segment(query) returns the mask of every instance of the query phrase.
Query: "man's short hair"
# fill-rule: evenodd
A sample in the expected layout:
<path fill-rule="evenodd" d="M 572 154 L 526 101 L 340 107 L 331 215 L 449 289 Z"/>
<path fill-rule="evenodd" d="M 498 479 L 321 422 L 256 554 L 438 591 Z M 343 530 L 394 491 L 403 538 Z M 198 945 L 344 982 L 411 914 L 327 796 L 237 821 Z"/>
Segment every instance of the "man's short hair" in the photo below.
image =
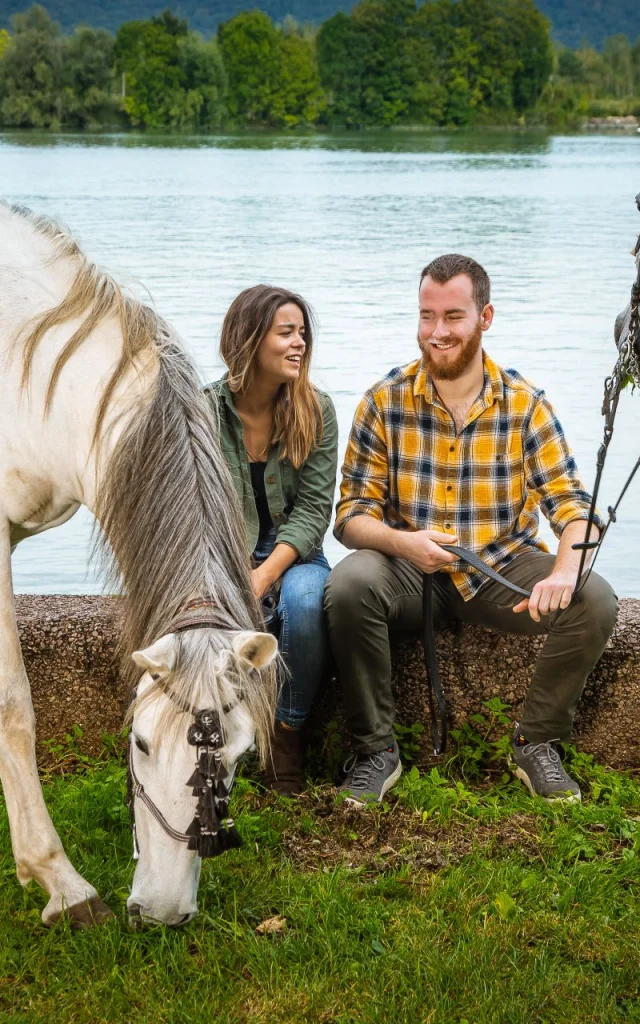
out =
<path fill-rule="evenodd" d="M 473 297 L 479 312 L 490 302 L 490 279 L 484 268 L 477 262 L 471 258 L 460 254 L 447 254 L 438 257 L 432 261 L 423 269 L 420 280 L 420 285 L 425 277 L 429 276 L 437 283 L 444 284 L 456 276 L 463 274 L 467 275 L 472 283 Z"/>

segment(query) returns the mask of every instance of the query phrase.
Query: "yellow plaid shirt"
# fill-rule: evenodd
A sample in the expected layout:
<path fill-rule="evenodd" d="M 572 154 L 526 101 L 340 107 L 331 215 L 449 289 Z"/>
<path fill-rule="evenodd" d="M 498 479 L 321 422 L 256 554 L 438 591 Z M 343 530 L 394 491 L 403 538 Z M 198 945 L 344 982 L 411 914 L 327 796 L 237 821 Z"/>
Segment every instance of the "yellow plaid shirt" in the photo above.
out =
<path fill-rule="evenodd" d="M 393 370 L 365 394 L 356 411 L 346 453 L 334 533 L 339 540 L 348 520 L 365 513 L 398 529 L 431 529 L 457 536 L 461 545 L 475 552 L 497 570 L 507 565 L 519 551 L 528 547 L 549 550 L 538 535 L 540 507 L 558 538 L 569 521 L 588 518 L 590 498 L 582 484 L 561 427 L 543 392 L 510 369 L 502 369 L 484 354 L 484 384 L 459 433 L 420 360 Z M 457 561 L 446 568 L 465 601 L 473 597 L 486 578 Z"/>

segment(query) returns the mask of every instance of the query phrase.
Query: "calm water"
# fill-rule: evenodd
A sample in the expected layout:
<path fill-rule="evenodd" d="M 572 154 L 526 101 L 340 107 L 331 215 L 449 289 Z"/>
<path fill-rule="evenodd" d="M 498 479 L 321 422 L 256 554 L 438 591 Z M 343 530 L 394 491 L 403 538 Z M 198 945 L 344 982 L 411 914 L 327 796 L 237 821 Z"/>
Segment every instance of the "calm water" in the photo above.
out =
<path fill-rule="evenodd" d="M 148 290 L 158 310 L 175 323 L 208 380 L 222 373 L 216 350 L 220 324 L 228 304 L 240 289 L 262 280 L 297 289 L 316 307 L 320 328 L 315 358 L 315 380 L 336 400 L 343 448 L 355 406 L 363 390 L 390 368 L 415 357 L 417 279 L 423 264 L 444 251 L 462 251 L 480 260 L 491 273 L 497 315 L 485 347 L 498 362 L 515 367 L 543 387 L 554 401 L 589 487 L 600 440 L 602 380 L 614 364 L 613 318 L 628 300 L 634 265 L 628 253 L 640 228 L 632 197 L 640 190 L 640 136 L 550 137 L 542 134 L 487 133 L 469 135 L 417 134 L 296 138 L 271 136 L 176 139 L 111 136 L 0 135 L 0 195 L 59 217 L 69 225 L 89 253 L 123 279 Z M 12 560 L 17 591 L 85 593 L 99 591 L 100 583 L 88 566 L 91 517 L 84 511 L 63 527 L 20 545 Z M 640 481 L 635 481 L 598 563 L 621 595 L 640 596 Z M 624 395 L 602 493 L 602 506 L 611 504 L 640 448 L 640 395 Z M 326 551 L 334 563 L 344 550 L 328 537 Z"/>

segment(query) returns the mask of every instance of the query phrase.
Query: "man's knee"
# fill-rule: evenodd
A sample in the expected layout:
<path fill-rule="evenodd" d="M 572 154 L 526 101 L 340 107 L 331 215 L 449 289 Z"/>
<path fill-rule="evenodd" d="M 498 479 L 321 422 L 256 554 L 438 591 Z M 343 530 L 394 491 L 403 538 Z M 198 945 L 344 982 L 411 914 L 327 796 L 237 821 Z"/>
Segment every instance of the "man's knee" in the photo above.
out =
<path fill-rule="evenodd" d="M 587 635 L 594 638 L 599 637 L 605 644 L 613 631 L 616 622 L 618 611 L 618 603 L 617 598 L 610 584 L 602 577 L 595 573 L 591 573 L 590 577 L 574 599 L 575 614 L 578 615 Z"/>
<path fill-rule="evenodd" d="M 375 589 L 381 578 L 381 564 L 385 556 L 375 551 L 363 549 L 351 553 L 333 568 L 326 583 L 324 598 L 326 612 L 330 619 L 345 615 L 355 615 L 366 599 Z"/>

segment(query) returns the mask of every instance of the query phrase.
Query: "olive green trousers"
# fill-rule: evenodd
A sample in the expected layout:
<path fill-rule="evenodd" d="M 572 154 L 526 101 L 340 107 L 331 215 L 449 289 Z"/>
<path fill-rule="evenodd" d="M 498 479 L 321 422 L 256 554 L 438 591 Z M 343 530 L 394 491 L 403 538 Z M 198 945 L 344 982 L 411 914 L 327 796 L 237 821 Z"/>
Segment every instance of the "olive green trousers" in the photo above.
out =
<path fill-rule="evenodd" d="M 331 643 L 354 750 L 365 754 L 377 751 L 393 742 L 394 704 L 391 685 L 390 631 L 419 631 L 422 624 L 422 572 L 406 560 L 390 557 L 370 549 L 351 553 L 332 570 L 325 589 L 325 602 Z M 544 742 L 556 738 L 569 741 L 576 707 L 588 676 L 596 664 L 616 623 L 617 599 L 610 585 L 594 572 L 568 608 L 544 615 L 538 623 L 526 612 L 516 614 L 511 610 L 521 598 L 490 579 L 471 600 L 464 602 L 447 573 L 434 573 L 434 623 L 437 630 L 456 622 L 473 623 L 499 632 L 531 635 L 548 634 L 529 686 L 520 726 L 528 742 Z M 551 573 L 556 557 L 531 548 L 518 555 L 501 573 L 510 580 L 528 590 Z"/>

